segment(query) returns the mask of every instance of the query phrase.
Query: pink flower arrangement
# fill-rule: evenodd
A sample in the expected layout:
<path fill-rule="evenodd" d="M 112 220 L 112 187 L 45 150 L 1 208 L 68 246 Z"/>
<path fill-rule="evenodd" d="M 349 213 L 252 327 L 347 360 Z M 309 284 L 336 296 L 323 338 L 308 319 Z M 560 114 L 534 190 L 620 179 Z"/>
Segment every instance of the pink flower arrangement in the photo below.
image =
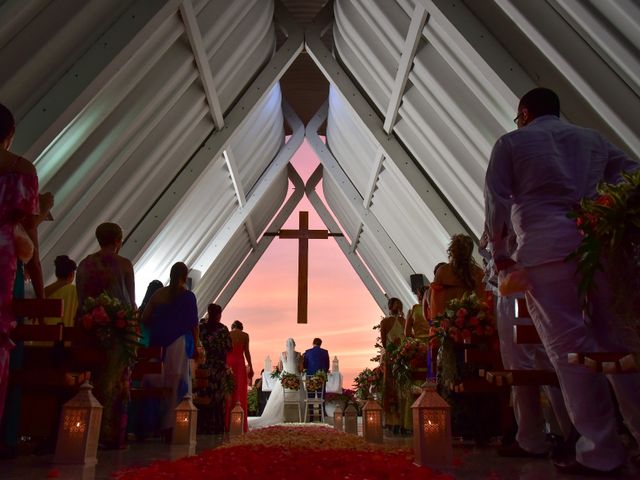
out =
<path fill-rule="evenodd" d="M 451 338 L 455 342 L 467 342 L 471 340 L 473 336 L 480 337 L 492 337 L 495 333 L 495 328 L 490 307 L 487 303 L 479 299 L 475 293 L 450 301 L 447 306 L 444 313 L 432 320 L 429 334 L 432 343 L 438 343 L 442 338 L 447 337 Z"/>

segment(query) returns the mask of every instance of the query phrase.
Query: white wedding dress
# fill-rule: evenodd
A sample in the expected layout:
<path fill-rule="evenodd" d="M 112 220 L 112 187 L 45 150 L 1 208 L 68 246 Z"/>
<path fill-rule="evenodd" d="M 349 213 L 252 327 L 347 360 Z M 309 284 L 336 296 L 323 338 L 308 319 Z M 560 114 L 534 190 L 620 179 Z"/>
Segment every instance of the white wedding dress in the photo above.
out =
<path fill-rule="evenodd" d="M 279 381 L 271 392 L 264 410 L 260 417 L 253 417 L 248 419 L 248 425 L 250 429 L 261 428 L 285 422 L 284 409 L 284 390 Z M 301 363 L 301 354 L 294 350 L 295 346 L 293 339 L 287 339 L 287 350 L 281 353 L 280 358 L 283 368 L 283 372 L 291 373 L 300 376 L 298 367 Z M 300 401 L 303 402 L 303 391 L 301 387 L 300 392 Z"/>

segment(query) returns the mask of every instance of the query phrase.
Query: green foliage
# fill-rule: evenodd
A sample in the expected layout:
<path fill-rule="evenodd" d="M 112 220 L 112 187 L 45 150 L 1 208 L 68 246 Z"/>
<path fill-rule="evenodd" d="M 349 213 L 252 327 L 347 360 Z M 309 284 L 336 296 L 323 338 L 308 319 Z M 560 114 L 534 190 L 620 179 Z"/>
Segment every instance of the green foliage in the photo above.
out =
<path fill-rule="evenodd" d="M 569 217 L 575 220 L 582 237 L 582 241 L 575 251 L 566 260 L 575 260 L 577 264 L 577 272 L 580 276 L 579 293 L 583 307 L 590 314 L 589 296 L 595 294 L 595 277 L 598 271 L 607 271 L 614 295 L 614 309 L 627 325 L 637 325 L 637 313 L 640 303 L 640 170 L 632 173 L 623 173 L 623 180 L 617 184 L 602 183 L 598 187 L 598 196 L 594 198 L 586 198 L 581 201 L 579 207 L 569 213 Z"/>

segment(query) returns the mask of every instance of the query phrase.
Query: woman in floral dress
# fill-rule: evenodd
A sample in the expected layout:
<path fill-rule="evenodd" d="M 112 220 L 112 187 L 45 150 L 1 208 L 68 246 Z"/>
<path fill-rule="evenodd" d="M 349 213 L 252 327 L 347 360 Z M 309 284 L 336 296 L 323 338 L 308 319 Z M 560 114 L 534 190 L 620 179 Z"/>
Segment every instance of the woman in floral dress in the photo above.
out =
<path fill-rule="evenodd" d="M 199 367 L 209 369 L 208 385 L 196 391 L 197 396 L 203 399 L 209 399 L 207 403 L 199 403 L 198 420 L 198 434 L 223 434 L 225 427 L 224 415 L 225 399 L 225 381 L 227 369 L 226 360 L 227 354 L 232 348 L 231 338 L 227 327 L 221 323 L 222 308 L 216 304 L 208 304 L 208 321 L 200 326 L 200 340 L 205 351 L 206 361 Z"/>
<path fill-rule="evenodd" d="M 10 339 L 10 331 L 15 325 L 15 319 L 11 307 L 18 256 L 15 245 L 14 230 L 18 223 L 23 225 L 34 242 L 35 250 L 32 258 L 27 265 L 27 270 L 31 276 L 37 298 L 44 298 L 42 275 L 37 249 L 37 226 L 39 215 L 38 180 L 35 168 L 30 162 L 8 151 L 11 145 L 15 131 L 15 121 L 11 113 L 5 106 L 0 104 L 0 420 L 3 414 L 8 381 L 10 351 L 15 346 Z"/>

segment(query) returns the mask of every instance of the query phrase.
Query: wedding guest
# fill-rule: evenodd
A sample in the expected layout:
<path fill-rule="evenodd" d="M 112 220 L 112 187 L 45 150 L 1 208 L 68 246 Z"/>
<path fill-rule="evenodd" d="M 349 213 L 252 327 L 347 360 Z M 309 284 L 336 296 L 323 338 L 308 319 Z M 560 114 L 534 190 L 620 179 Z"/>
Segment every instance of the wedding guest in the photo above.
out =
<path fill-rule="evenodd" d="M 232 349 L 227 355 L 227 363 L 234 372 L 235 386 L 234 392 L 227 401 L 226 416 L 226 427 L 228 432 L 230 424 L 230 413 L 232 408 L 239 402 L 244 412 L 244 432 L 248 431 L 247 413 L 248 411 L 248 388 L 254 375 L 249 347 L 249 335 L 243 331 L 243 324 L 237 320 L 233 322 L 230 334 L 232 343 Z M 245 367 L 245 358 L 247 363 Z"/>
<path fill-rule="evenodd" d="M 208 304 L 208 318 L 200 327 L 200 340 L 205 352 L 205 361 L 199 368 L 208 368 L 208 386 L 196 392 L 199 397 L 210 399 L 207 404 L 198 404 L 198 434 L 223 434 L 225 430 L 224 412 L 225 406 L 225 393 L 224 386 L 227 368 L 226 359 L 228 354 L 232 349 L 231 339 L 228 328 L 221 323 L 222 307 L 216 304 Z"/>
<path fill-rule="evenodd" d="M 615 183 L 621 180 L 621 171 L 638 169 L 639 165 L 594 130 L 578 127 L 559 118 L 560 104 L 558 97 L 552 90 L 537 87 L 520 98 L 515 121 L 519 129 L 502 136 L 495 144 L 487 171 L 485 185 L 486 221 L 489 237 L 494 247 L 494 261 L 497 269 L 503 273 L 523 268 L 531 286 L 525 293 L 529 312 L 557 374 L 571 420 L 581 436 L 576 445 L 576 456 L 569 462 L 555 462 L 556 468 L 564 473 L 600 475 L 614 472 L 625 464 L 626 454 L 617 432 L 615 409 L 606 376 L 569 363 L 566 355 L 573 352 L 630 351 L 630 343 L 638 340 L 635 331 L 617 328 L 611 305 L 611 291 L 603 273 L 596 273 L 597 291 L 589 295 L 593 311 L 592 319 L 584 316 L 580 305 L 575 261 L 564 260 L 580 244 L 580 236 L 575 222 L 566 215 L 583 197 L 596 197 L 599 182 Z M 640 373 L 609 376 L 620 410 L 631 433 L 640 444 Z M 511 256 L 505 234 L 511 225 L 517 236 L 517 249 Z"/>
<path fill-rule="evenodd" d="M 383 401 L 383 406 L 385 421 L 385 428 L 390 429 L 395 434 L 399 434 L 401 429 L 404 424 L 404 416 L 403 407 L 405 403 L 399 396 L 397 386 L 392 371 L 392 364 L 389 359 L 388 355 L 383 355 L 384 392 Z M 398 346 L 404 335 L 405 322 L 403 316 L 403 303 L 397 298 L 393 297 L 388 300 L 388 305 L 389 315 L 380 321 L 380 330 L 381 342 L 385 352 L 392 345 Z"/>
<path fill-rule="evenodd" d="M 77 290 L 74 284 L 75 274 L 77 267 L 76 263 L 66 255 L 62 255 L 55 258 L 55 269 L 56 281 L 45 287 L 45 297 L 51 299 L 62 299 L 63 303 L 63 316 L 54 318 L 50 317 L 45 319 L 45 323 L 53 325 L 62 322 L 66 328 L 74 326 L 78 304 Z"/>
<path fill-rule="evenodd" d="M 141 318 L 146 307 L 154 293 L 165 285 L 159 280 L 152 280 L 149 284 L 146 291 L 145 295 L 138 310 L 139 314 Z M 149 346 L 149 330 L 147 325 L 141 323 L 141 327 L 140 336 L 141 334 L 140 343 L 144 346 Z"/>
<path fill-rule="evenodd" d="M 424 285 L 419 287 L 417 293 L 418 303 L 412 306 L 410 310 L 408 310 L 405 321 L 405 330 L 404 332 L 406 337 L 413 337 L 421 339 L 427 339 L 429 328 L 427 318 L 429 318 L 428 301 L 425 300 L 425 295 L 428 299 L 429 287 L 430 286 Z"/>
<path fill-rule="evenodd" d="M 429 302 L 431 319 L 443 313 L 448 302 L 454 299 L 459 298 L 466 294 L 476 293 L 480 299 L 484 299 L 483 271 L 477 264 L 473 258 L 474 242 L 468 235 L 456 234 L 452 236 L 447 252 L 449 259 L 448 263 L 436 267 L 434 279 L 430 286 L 430 297 Z"/>
<path fill-rule="evenodd" d="M 76 273 L 76 285 L 78 296 L 79 312 L 81 312 L 86 299 L 90 297 L 97 297 L 103 293 L 117 299 L 124 305 L 135 307 L 135 286 L 133 266 L 130 260 L 118 255 L 123 241 L 123 232 L 120 226 L 114 223 L 107 222 L 99 225 L 96 229 L 95 234 L 100 247 L 99 251 L 89 255 L 82 260 L 78 266 Z"/>
<path fill-rule="evenodd" d="M 16 320 L 11 309 L 14 285 L 19 257 L 27 262 L 25 266 L 33 282 L 36 298 L 44 298 L 44 287 L 38 247 L 37 225 L 53 204 L 53 197 L 50 193 L 43 197 L 42 205 L 39 204 L 37 172 L 31 162 L 9 151 L 13 141 L 16 127 L 15 120 L 8 108 L 0 103 L 0 420 L 2 419 L 8 381 L 10 351 L 15 347 L 10 338 L 10 330 L 15 327 Z"/>
<path fill-rule="evenodd" d="M 186 288 L 188 273 L 188 268 L 183 262 L 177 262 L 171 267 L 169 286 L 158 289 L 151 297 L 143 313 L 142 322 L 149 327 L 150 346 L 158 346 L 163 347 L 163 372 L 156 377 L 145 376 L 145 382 L 171 389 L 171 395 L 162 408 L 161 429 L 166 441 L 170 442 L 175 421 L 175 408 L 185 395 L 191 394 L 190 353 L 198 357 L 196 352 L 188 352 L 187 347 L 188 342 L 187 337 L 198 338 L 198 316 L 196 296 Z"/>
<path fill-rule="evenodd" d="M 525 458 L 546 457 L 549 453 L 545 423 L 545 419 L 554 437 L 563 439 L 569 449 L 574 448 L 568 444 L 575 441 L 573 430 L 560 389 L 556 386 L 519 385 L 511 387 L 511 401 L 517 426 L 514 440 L 498 449 L 498 455 L 506 457 L 520 457 Z M 549 370 L 553 368 L 542 346 L 534 344 L 517 344 L 514 340 L 514 325 L 519 324 L 530 324 L 530 320 L 516 319 L 516 301 L 523 298 L 523 294 L 501 295 L 498 289 L 498 279 L 495 272 L 491 254 L 493 247 L 485 230 L 480 240 L 479 251 L 486 263 L 485 270 L 485 287 L 496 296 L 495 318 L 499 341 L 501 357 L 504 368 L 511 370 Z M 541 389 L 551 406 L 552 411 L 545 415 L 541 400 Z M 515 250 L 515 234 L 510 230 L 510 252 Z M 562 453 L 561 441 L 551 453 L 556 456 Z"/>

